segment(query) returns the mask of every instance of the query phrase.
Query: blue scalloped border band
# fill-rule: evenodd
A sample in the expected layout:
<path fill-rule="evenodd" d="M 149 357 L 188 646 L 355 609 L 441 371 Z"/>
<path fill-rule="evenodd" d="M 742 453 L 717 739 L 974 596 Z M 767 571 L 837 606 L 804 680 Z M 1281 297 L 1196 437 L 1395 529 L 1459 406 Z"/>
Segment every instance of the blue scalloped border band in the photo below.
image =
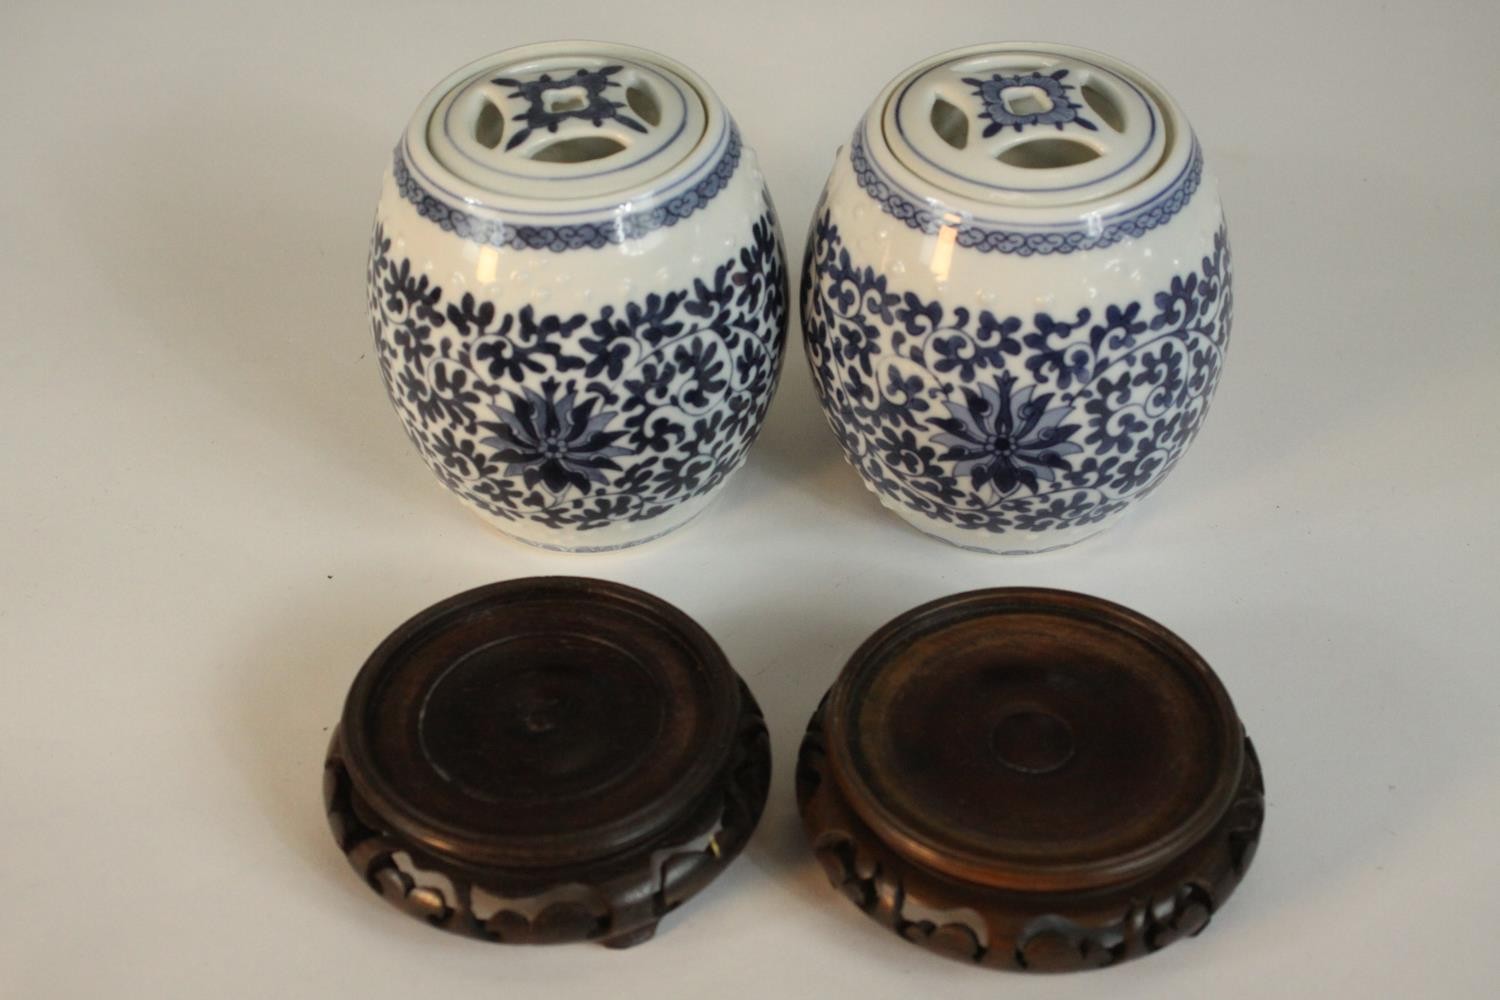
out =
<path fill-rule="evenodd" d="M 742 145 L 737 126 L 731 125 L 726 149 L 707 175 L 682 192 L 645 211 L 593 221 L 554 225 L 517 225 L 473 215 L 432 193 L 411 173 L 399 143 L 394 153 L 393 174 L 398 193 L 415 207 L 419 215 L 458 237 L 495 247 L 560 252 L 581 249 L 594 249 L 638 238 L 661 228 L 673 226 L 704 207 L 729 184 L 741 161 Z"/>
<path fill-rule="evenodd" d="M 1044 230 L 1005 229 L 969 222 L 958 223 L 957 245 L 974 250 L 1024 256 L 1068 253 L 1106 247 L 1127 238 L 1137 238 L 1166 223 L 1187 205 L 1201 183 L 1203 164 L 1202 150 L 1194 136 L 1189 163 L 1169 187 L 1151 199 L 1109 219 L 1102 227 L 1077 226 L 1072 228 Z M 859 185 L 885 212 L 914 229 L 930 234 L 955 225 L 955 216 L 922 203 L 881 175 L 866 155 L 862 127 L 856 130 L 850 146 L 851 163 Z"/>

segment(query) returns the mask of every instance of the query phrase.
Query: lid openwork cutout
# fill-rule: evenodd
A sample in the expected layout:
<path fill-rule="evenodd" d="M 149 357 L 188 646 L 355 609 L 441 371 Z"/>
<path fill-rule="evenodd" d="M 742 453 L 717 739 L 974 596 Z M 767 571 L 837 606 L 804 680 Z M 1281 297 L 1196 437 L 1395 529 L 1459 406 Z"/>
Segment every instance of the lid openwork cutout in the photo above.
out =
<path fill-rule="evenodd" d="M 906 167 L 936 186 L 958 195 L 995 204 L 1044 207 L 1079 204 L 1116 194 L 1149 177 L 1166 155 L 1172 136 L 1162 108 L 1144 84 L 1079 55 L 1023 47 L 966 53 L 941 63 L 920 68 L 894 88 L 883 115 L 886 142 Z"/>
<path fill-rule="evenodd" d="M 590 50 L 585 42 L 575 50 L 501 59 L 458 82 L 436 104 L 427 125 L 427 143 L 436 161 L 462 180 L 489 191 L 550 199 L 589 198 L 637 188 L 682 162 L 704 137 L 707 117 L 705 102 L 698 89 L 671 69 L 612 49 Z"/>

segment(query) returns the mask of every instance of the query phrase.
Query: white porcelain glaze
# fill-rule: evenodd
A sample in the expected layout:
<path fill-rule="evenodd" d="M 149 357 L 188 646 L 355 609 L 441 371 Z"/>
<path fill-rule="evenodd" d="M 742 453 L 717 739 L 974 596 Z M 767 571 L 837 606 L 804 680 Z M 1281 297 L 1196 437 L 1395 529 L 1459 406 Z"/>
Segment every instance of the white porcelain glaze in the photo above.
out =
<path fill-rule="evenodd" d="M 807 352 L 828 419 L 851 462 L 885 505 L 922 530 L 964 547 L 1007 553 L 1040 551 L 1080 541 L 1113 523 L 1132 501 L 1154 490 L 1197 432 L 1218 378 L 1228 338 L 1232 303 L 1228 252 L 1217 188 L 1187 121 L 1167 93 L 1137 70 L 1100 53 L 1047 43 L 980 45 L 927 59 L 888 84 L 839 153 L 812 227 L 802 289 Z"/>
<path fill-rule="evenodd" d="M 432 91 L 415 112 L 383 181 L 370 260 L 370 308 L 383 377 L 408 435 L 433 471 L 461 499 L 505 533 L 533 544 L 572 550 L 610 549 L 649 540 L 682 525 L 701 510 L 741 464 L 764 419 L 779 373 L 786 318 L 786 275 L 775 214 L 754 157 L 720 101 L 697 75 L 676 62 L 634 47 L 592 42 L 559 42 L 508 50 L 460 69 Z"/>

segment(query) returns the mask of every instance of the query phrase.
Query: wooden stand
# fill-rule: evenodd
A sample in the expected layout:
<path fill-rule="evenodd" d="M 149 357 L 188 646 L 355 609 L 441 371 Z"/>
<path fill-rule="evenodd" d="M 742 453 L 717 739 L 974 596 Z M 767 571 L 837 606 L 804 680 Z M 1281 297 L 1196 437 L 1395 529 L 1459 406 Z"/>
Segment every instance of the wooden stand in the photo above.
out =
<path fill-rule="evenodd" d="M 353 684 L 325 766 L 325 798 L 333 833 L 357 873 L 385 899 L 433 926 L 493 941 L 523 943 L 591 941 L 624 948 L 651 938 L 659 919 L 706 886 L 742 850 L 763 810 L 770 779 L 769 742 L 758 705 L 711 638 L 683 613 L 646 593 L 603 581 L 558 577 L 512 581 L 472 590 L 436 605 L 402 625 L 371 656 Z"/>
<path fill-rule="evenodd" d="M 958 595 L 912 610 L 881 629 L 857 651 L 812 718 L 800 755 L 796 790 L 807 834 L 831 882 L 864 911 L 905 938 L 968 962 L 1001 968 L 1041 971 L 1100 967 L 1146 954 L 1203 929 L 1246 872 L 1259 839 L 1264 811 L 1262 772 L 1228 696 L 1209 666 L 1177 636 L 1128 609 L 1076 593 L 998 588 Z"/>

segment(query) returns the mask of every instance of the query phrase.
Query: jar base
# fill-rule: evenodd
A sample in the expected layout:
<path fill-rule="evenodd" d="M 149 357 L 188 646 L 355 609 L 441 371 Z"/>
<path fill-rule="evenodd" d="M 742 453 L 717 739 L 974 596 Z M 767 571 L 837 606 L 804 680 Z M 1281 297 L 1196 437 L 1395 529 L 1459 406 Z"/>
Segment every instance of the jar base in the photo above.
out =
<path fill-rule="evenodd" d="M 1068 529 L 1043 532 L 991 532 L 961 528 L 933 521 L 906 510 L 886 507 L 913 527 L 925 534 L 939 539 L 964 550 L 990 555 L 1013 556 L 1039 555 L 1072 547 L 1096 537 L 1117 523 L 1128 511 L 1121 511 L 1099 522 Z"/>
<path fill-rule="evenodd" d="M 501 518 L 467 504 L 470 510 L 487 525 L 508 539 L 533 547 L 550 551 L 574 554 L 608 553 L 633 548 L 659 539 L 680 529 L 696 518 L 713 499 L 713 494 L 691 500 L 658 517 L 638 522 L 622 522 L 586 531 L 563 528 L 550 528 Z"/>

